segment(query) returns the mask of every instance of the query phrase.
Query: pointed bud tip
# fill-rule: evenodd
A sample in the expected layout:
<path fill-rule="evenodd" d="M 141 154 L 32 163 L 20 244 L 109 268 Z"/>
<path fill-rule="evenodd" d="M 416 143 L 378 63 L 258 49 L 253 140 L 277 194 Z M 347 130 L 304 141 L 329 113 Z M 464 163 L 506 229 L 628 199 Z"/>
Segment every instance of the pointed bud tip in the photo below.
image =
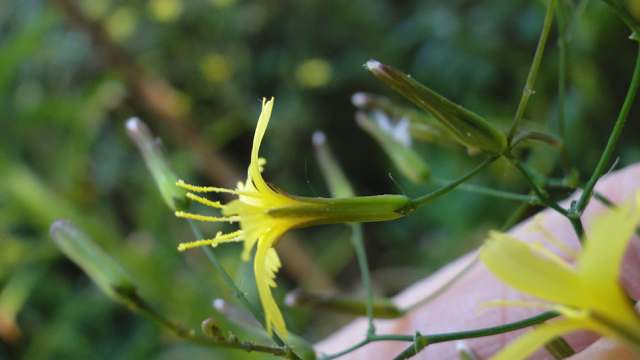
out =
<path fill-rule="evenodd" d="M 379 71 L 377 72 L 383 72 L 382 65 L 380 62 L 372 59 L 372 60 L 367 61 L 365 65 L 367 68 L 369 70 L 373 72 Z"/>
<path fill-rule="evenodd" d="M 69 228 L 71 223 L 69 220 L 65 219 L 59 219 L 52 223 L 50 230 L 67 229 Z"/>
<path fill-rule="evenodd" d="M 302 294 L 302 290 L 298 289 L 295 289 L 287 294 L 285 297 L 284 302 L 286 306 L 291 307 L 300 305 L 299 303 L 300 295 Z"/>
<path fill-rule="evenodd" d="M 312 141 L 314 146 L 319 147 L 324 145 L 326 141 L 326 135 L 321 131 L 317 131 L 313 134 L 312 139 Z"/>
<path fill-rule="evenodd" d="M 125 122 L 125 127 L 129 136 L 137 143 L 141 141 L 151 141 L 152 135 L 149 129 L 146 124 L 136 117 L 133 117 Z M 148 138 L 149 140 L 144 139 Z"/>
<path fill-rule="evenodd" d="M 214 299 L 213 304 L 214 309 L 221 313 L 223 313 L 225 308 L 225 302 L 223 299 L 217 298 L 218 299 Z"/>
<path fill-rule="evenodd" d="M 50 226 L 50 228 L 49 233 L 57 243 L 58 239 L 57 235 L 61 232 L 66 232 L 73 231 L 74 227 L 70 220 L 64 219 L 60 219 L 56 221 Z"/>
<path fill-rule="evenodd" d="M 353 105 L 359 108 L 362 108 L 366 106 L 370 97 L 367 94 L 362 92 L 358 92 L 358 93 L 353 94 L 351 100 Z"/>
<path fill-rule="evenodd" d="M 127 121 L 125 125 L 128 130 L 134 131 L 138 131 L 138 129 L 140 122 L 141 122 L 139 118 L 135 117 L 133 117 L 128 120 Z"/>

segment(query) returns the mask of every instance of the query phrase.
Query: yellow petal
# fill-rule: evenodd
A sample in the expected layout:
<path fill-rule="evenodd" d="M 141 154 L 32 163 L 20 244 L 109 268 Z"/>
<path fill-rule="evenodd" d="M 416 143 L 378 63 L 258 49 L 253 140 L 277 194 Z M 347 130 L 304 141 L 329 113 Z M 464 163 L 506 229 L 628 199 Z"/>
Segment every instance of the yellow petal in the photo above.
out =
<path fill-rule="evenodd" d="M 571 304 L 577 302 L 584 292 L 582 283 L 575 273 L 568 268 L 555 262 L 544 259 L 533 252 L 529 246 L 505 234 L 494 232 L 482 248 L 480 255 L 480 259 L 493 274 L 505 283 L 518 290 L 540 298 L 559 303 L 567 303 Z"/>
<path fill-rule="evenodd" d="M 274 98 L 267 102 L 265 97 L 262 104 L 262 111 L 258 121 L 255 133 L 254 138 L 251 156 L 251 161 L 249 169 L 249 182 L 252 182 L 258 191 L 262 193 L 266 193 L 273 192 L 264 181 L 262 178 L 260 170 L 261 165 L 258 154 L 260 146 L 270 119 Z"/>
<path fill-rule="evenodd" d="M 637 208 L 632 211 L 631 203 L 617 209 L 613 209 L 596 219 L 588 236 L 583 252 L 579 256 L 580 267 L 578 271 L 593 284 L 594 288 L 600 288 L 602 292 L 607 292 L 619 283 L 619 274 L 624 253 L 634 233 L 640 218 L 640 212 Z"/>
<path fill-rule="evenodd" d="M 552 322 L 543 324 L 537 327 L 533 330 L 521 336 L 509 344 L 500 352 L 490 360 L 520 360 L 526 358 L 549 341 L 556 337 L 566 333 L 585 328 L 590 328 L 592 327 L 588 319 L 562 319 Z"/>
<path fill-rule="evenodd" d="M 284 338 L 287 338 L 288 334 L 283 316 L 272 295 L 270 287 L 275 285 L 274 279 L 276 271 L 278 270 L 280 262 L 275 251 L 272 246 L 277 239 L 271 237 L 270 233 L 260 239 L 255 256 L 254 271 L 260 299 L 263 306 L 267 331 L 271 334 L 273 329 Z M 274 234 L 279 232 L 274 229 L 271 229 Z"/>

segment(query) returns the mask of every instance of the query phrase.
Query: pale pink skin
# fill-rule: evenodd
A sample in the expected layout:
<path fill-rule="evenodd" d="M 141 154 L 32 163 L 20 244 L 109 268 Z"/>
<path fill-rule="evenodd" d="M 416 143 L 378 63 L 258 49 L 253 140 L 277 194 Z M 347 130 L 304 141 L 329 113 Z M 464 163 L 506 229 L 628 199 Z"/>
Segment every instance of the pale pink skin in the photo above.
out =
<path fill-rule="evenodd" d="M 433 301 L 399 319 L 375 321 L 376 334 L 404 334 L 413 335 L 417 331 L 424 335 L 470 330 L 499 325 L 523 319 L 544 312 L 540 309 L 508 306 L 491 307 L 480 309 L 482 303 L 499 300 L 532 300 L 533 298 L 510 288 L 494 278 L 482 264 L 478 264 L 452 287 Z M 603 359 L 631 359 L 640 360 L 639 356 L 607 339 L 597 340 L 599 336 L 586 332 L 567 334 L 565 338 L 575 350 L 581 352 L 570 358 L 574 360 Z M 429 277 L 415 284 L 396 296 L 394 300 L 400 308 L 405 308 L 434 292 L 472 260 L 475 254 L 467 254 Z M 634 199 L 640 187 L 640 163 L 607 175 L 597 184 L 596 191 L 618 204 Z M 366 319 L 360 318 L 314 346 L 319 354 L 332 354 L 343 350 L 361 341 L 368 327 Z M 622 271 L 622 281 L 630 296 L 637 301 L 640 297 L 640 240 L 636 237 L 632 241 L 624 260 Z M 408 347 L 411 343 L 386 341 L 371 343 L 341 358 L 345 360 L 349 359 L 384 360 L 392 359 Z M 578 252 L 580 247 L 576 236 L 568 220 L 553 210 L 543 210 L 542 227 Z M 508 333 L 475 339 L 463 340 L 473 349 L 480 359 L 488 359 L 516 337 L 529 330 L 529 328 Z M 429 346 L 411 359 L 460 360 L 454 341 Z M 510 230 L 509 234 L 525 242 L 540 241 L 544 246 L 561 255 L 541 234 L 525 226 L 533 219 L 529 219 Z M 591 220 L 607 208 L 594 198 L 585 212 L 582 220 L 588 235 Z M 528 359 L 551 360 L 554 358 L 544 349 L 540 349 Z M 560 204 L 566 208 L 570 204 L 568 200 Z M 571 199 L 578 199 L 575 194 Z"/>

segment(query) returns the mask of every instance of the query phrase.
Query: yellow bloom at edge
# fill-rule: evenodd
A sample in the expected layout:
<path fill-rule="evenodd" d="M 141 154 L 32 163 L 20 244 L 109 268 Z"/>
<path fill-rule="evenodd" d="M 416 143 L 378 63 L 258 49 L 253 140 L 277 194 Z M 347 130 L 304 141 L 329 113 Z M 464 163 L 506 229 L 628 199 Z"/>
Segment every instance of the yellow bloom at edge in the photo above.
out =
<path fill-rule="evenodd" d="M 275 276 L 281 265 L 280 260 L 274 248 L 285 233 L 291 229 L 330 223 L 383 221 L 395 219 L 408 214 L 415 209 L 409 197 L 398 195 L 385 195 L 337 199 L 300 197 L 284 193 L 273 185 L 265 182 L 261 174 L 265 160 L 258 157 L 259 148 L 270 118 L 273 106 L 273 98 L 269 101 L 263 98 L 262 108 L 255 134 L 246 184 L 239 182 L 236 190 L 220 188 L 192 186 L 179 181 L 177 185 L 194 192 L 225 192 L 237 195 L 238 199 L 225 204 L 208 200 L 192 193 L 186 194 L 190 198 L 209 206 L 221 209 L 222 217 L 205 216 L 178 211 L 175 216 L 203 221 L 222 222 L 240 222 L 240 230 L 226 234 L 219 233 L 212 239 L 180 244 L 179 250 L 206 245 L 216 246 L 224 242 L 244 242 L 242 260 L 249 261 L 253 247 L 258 243 L 254 261 L 254 271 L 259 295 L 264 311 L 267 330 L 271 334 L 273 329 L 286 339 L 288 334 L 282 314 L 271 293 L 271 287 L 276 287 Z"/>
<path fill-rule="evenodd" d="M 480 259 L 495 276 L 515 289 L 552 302 L 558 305 L 540 304 L 559 313 L 562 317 L 539 326 L 514 341 L 491 360 L 514 360 L 523 359 L 554 338 L 563 334 L 579 330 L 589 330 L 618 341 L 640 353 L 640 317 L 619 281 L 620 269 L 624 253 L 640 219 L 640 196 L 637 196 L 635 209 L 631 205 L 613 209 L 597 218 L 584 243 L 584 250 L 576 256 L 576 264 L 572 265 L 537 244 L 526 244 L 503 233 L 493 232 L 481 251 Z M 520 305 L 532 305 L 528 302 Z"/>

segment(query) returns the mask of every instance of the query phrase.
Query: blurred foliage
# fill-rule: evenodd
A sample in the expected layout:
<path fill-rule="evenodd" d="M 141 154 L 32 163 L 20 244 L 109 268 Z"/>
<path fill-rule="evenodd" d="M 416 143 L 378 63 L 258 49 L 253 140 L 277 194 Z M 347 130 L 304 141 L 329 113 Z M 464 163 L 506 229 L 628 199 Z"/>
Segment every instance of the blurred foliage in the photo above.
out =
<path fill-rule="evenodd" d="M 388 96 L 404 106 L 412 106 L 361 67 L 371 57 L 402 70 L 429 87 L 507 130 L 521 95 L 543 19 L 544 5 L 537 1 L 460 0 L 395 2 L 378 0 L 334 1 L 148 0 L 3 0 L 0 4 L 0 248 L 0 359 L 259 358 L 264 355 L 199 348 L 184 344 L 104 296 L 73 263 L 63 257 L 48 235 L 49 224 L 60 218 L 69 219 L 89 234 L 131 274 L 141 295 L 164 315 L 197 330 L 201 321 L 213 315 L 244 341 L 253 336 L 221 317 L 211 304 L 216 297 L 233 303 L 234 298 L 201 251 L 177 252 L 177 243 L 194 239 L 185 222 L 169 211 L 123 126 L 128 117 L 139 116 L 161 140 L 176 174 L 192 184 L 233 187 L 244 178 L 261 98 L 275 96 L 277 105 L 260 154 L 268 159 L 264 177 L 293 195 L 330 196 L 314 157 L 311 136 L 315 130 L 323 131 L 359 195 L 402 193 L 416 197 L 436 188 L 435 184 L 415 185 L 401 176 L 372 139 L 355 125 L 351 95 L 362 90 Z M 454 190 L 410 216 L 389 223 L 365 224 L 364 231 L 376 294 L 391 295 L 479 244 L 487 229 L 500 226 L 519 204 Z M 636 48 L 624 26 L 600 2 L 592 1 L 576 21 L 569 48 L 568 85 L 566 109 L 568 152 L 584 180 L 595 167 L 619 111 L 631 76 Z M 336 225 L 297 230 L 278 245 L 284 264 L 275 296 L 280 301 L 286 292 L 298 286 L 310 290 L 358 289 L 359 275 L 347 227 Z M 557 91 L 558 55 L 553 30 L 525 117 L 525 127 L 553 132 L 557 129 Z M 479 163 L 461 147 L 415 143 L 435 177 L 453 179 Z M 298 309 L 284 309 L 289 328 L 313 342 L 334 330 L 346 319 Z M 471 182 L 515 192 L 527 192 L 526 184 L 506 162 L 498 162 Z M 253 302 L 257 302 L 250 265 L 238 262 L 240 247 L 229 244 L 218 248 L 222 263 Z M 544 175 L 562 176 L 556 151 L 534 142 L 521 153 L 528 166 Z M 622 165 L 640 161 L 638 110 L 634 108 L 616 151 Z M 632 14 L 640 14 L 638 0 L 628 5 Z M 208 225 L 205 233 L 213 235 L 220 228 Z"/>

